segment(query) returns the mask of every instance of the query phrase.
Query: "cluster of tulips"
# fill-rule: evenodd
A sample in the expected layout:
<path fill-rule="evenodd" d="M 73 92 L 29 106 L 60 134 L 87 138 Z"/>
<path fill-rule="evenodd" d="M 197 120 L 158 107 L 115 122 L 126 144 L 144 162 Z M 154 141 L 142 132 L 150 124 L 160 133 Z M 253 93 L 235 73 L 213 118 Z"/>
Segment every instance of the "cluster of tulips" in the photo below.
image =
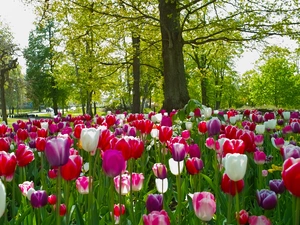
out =
<path fill-rule="evenodd" d="M 168 113 L 164 112 L 146 114 L 108 113 L 104 116 L 94 116 L 84 115 L 75 117 L 58 115 L 52 119 L 19 120 L 10 127 L 4 124 L 0 125 L 0 224 L 134 224 L 156 225 L 165 224 L 248 224 L 252 225 L 287 224 L 300 224 L 300 147 L 297 145 L 300 131 L 300 113 L 281 110 L 264 114 L 255 110 L 239 112 L 231 109 L 226 112 L 214 111 L 191 99 L 184 109 Z"/>

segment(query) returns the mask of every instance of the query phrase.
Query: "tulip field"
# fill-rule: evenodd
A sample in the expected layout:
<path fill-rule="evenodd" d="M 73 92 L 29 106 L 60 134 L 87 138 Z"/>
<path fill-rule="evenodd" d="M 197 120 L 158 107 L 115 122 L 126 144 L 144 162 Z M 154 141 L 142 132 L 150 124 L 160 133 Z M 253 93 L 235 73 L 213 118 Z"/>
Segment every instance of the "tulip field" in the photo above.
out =
<path fill-rule="evenodd" d="M 63 116 L 59 114 L 51 119 L 38 118 L 25 120 L 19 120 L 10 127 L 4 124 L 0 124 L 0 224 L 41 225 L 97 224 L 156 225 L 192 225 L 205 224 L 228 225 L 234 224 L 269 225 L 300 225 L 300 115 L 298 111 L 290 111 L 282 109 L 263 113 L 257 110 L 247 110 L 239 111 L 231 109 L 224 111 L 213 110 L 191 99 L 183 109 L 170 112 L 152 112 L 148 114 L 114 113 L 109 112 L 105 115 Z"/>

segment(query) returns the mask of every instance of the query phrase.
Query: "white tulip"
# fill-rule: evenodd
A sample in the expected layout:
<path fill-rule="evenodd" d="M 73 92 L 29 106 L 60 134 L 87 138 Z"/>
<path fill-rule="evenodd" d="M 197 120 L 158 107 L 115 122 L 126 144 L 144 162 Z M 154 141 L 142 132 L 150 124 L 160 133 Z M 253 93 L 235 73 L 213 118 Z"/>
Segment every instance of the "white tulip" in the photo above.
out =
<path fill-rule="evenodd" d="M 188 122 L 185 123 L 185 126 L 187 130 L 192 130 L 193 124 L 193 123 L 188 121 Z"/>
<path fill-rule="evenodd" d="M 223 159 L 223 165 L 225 168 L 225 172 L 231 180 L 236 181 L 242 180 L 244 177 L 246 172 L 247 164 L 247 155 L 243 154 L 236 153 L 232 154 L 231 153 L 227 153 L 225 157 Z"/>
<path fill-rule="evenodd" d="M 264 134 L 265 130 L 265 125 L 263 124 L 261 125 L 256 125 L 255 130 L 257 134 Z"/>
<path fill-rule="evenodd" d="M 6 206 L 6 192 L 5 187 L 0 178 L 0 216 L 1 218 L 4 213 Z"/>
<path fill-rule="evenodd" d="M 161 193 L 165 193 L 168 189 L 168 180 L 167 178 L 163 179 L 156 178 L 155 181 L 156 187 L 158 192 Z"/>
<path fill-rule="evenodd" d="M 100 129 L 92 128 L 83 128 L 81 132 L 80 141 L 83 149 L 88 152 L 92 152 L 96 150 L 97 149 L 100 133 Z"/>
<path fill-rule="evenodd" d="M 182 173 L 184 165 L 184 160 L 179 162 L 176 161 L 172 158 L 170 158 L 168 162 L 169 162 L 169 164 L 170 170 L 173 175 L 178 175 Z M 179 172 L 178 169 L 178 162 L 179 164 Z"/>

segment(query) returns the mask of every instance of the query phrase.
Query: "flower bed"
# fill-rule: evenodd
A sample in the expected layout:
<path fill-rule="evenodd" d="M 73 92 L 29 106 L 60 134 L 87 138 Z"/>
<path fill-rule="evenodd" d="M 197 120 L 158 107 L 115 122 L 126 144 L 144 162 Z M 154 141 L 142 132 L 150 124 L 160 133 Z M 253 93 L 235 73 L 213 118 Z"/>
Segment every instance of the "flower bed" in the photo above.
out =
<path fill-rule="evenodd" d="M 170 113 L 130 114 L 110 114 L 92 118 L 88 115 L 63 117 L 59 115 L 52 119 L 20 120 L 11 128 L 0 124 L 0 224 L 163 224 L 299 224 L 300 198 L 300 149 L 297 145 L 300 131 L 299 113 L 281 110 L 263 114 L 255 110 L 240 112 L 231 109 L 225 113 L 211 110 L 192 99 L 184 109 Z"/>

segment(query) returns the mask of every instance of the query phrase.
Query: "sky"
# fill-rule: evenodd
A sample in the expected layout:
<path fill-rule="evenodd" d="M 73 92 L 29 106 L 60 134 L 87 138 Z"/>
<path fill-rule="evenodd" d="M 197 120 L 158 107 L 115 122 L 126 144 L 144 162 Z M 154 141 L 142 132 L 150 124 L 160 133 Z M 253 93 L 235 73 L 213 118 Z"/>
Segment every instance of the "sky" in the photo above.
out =
<path fill-rule="evenodd" d="M 34 15 L 32 7 L 25 5 L 19 0 L 0 0 L 0 20 L 9 26 L 14 37 L 15 43 L 19 45 L 22 50 L 27 47 L 28 43 L 29 32 L 34 29 L 33 23 L 35 19 L 35 15 Z M 18 60 L 19 63 L 22 67 L 22 71 L 26 70 L 25 69 L 25 61 L 23 57 L 19 57 Z"/>
<path fill-rule="evenodd" d="M 15 38 L 15 41 L 22 49 L 28 45 L 29 32 L 34 29 L 33 23 L 35 19 L 35 16 L 33 12 L 33 8 L 22 3 L 21 0 L 0 0 L 0 20 L 7 24 L 10 28 Z M 246 50 L 243 54 L 241 58 L 236 60 L 235 66 L 238 73 L 242 74 L 247 71 L 253 69 L 255 63 L 259 58 L 259 52 L 254 50 Z M 283 47 L 287 47 L 294 48 L 295 44 L 286 38 L 277 38 L 268 39 L 270 43 L 278 44 Z M 25 71 L 25 61 L 21 56 L 18 61 L 22 67 L 22 71 L 26 72 Z"/>

